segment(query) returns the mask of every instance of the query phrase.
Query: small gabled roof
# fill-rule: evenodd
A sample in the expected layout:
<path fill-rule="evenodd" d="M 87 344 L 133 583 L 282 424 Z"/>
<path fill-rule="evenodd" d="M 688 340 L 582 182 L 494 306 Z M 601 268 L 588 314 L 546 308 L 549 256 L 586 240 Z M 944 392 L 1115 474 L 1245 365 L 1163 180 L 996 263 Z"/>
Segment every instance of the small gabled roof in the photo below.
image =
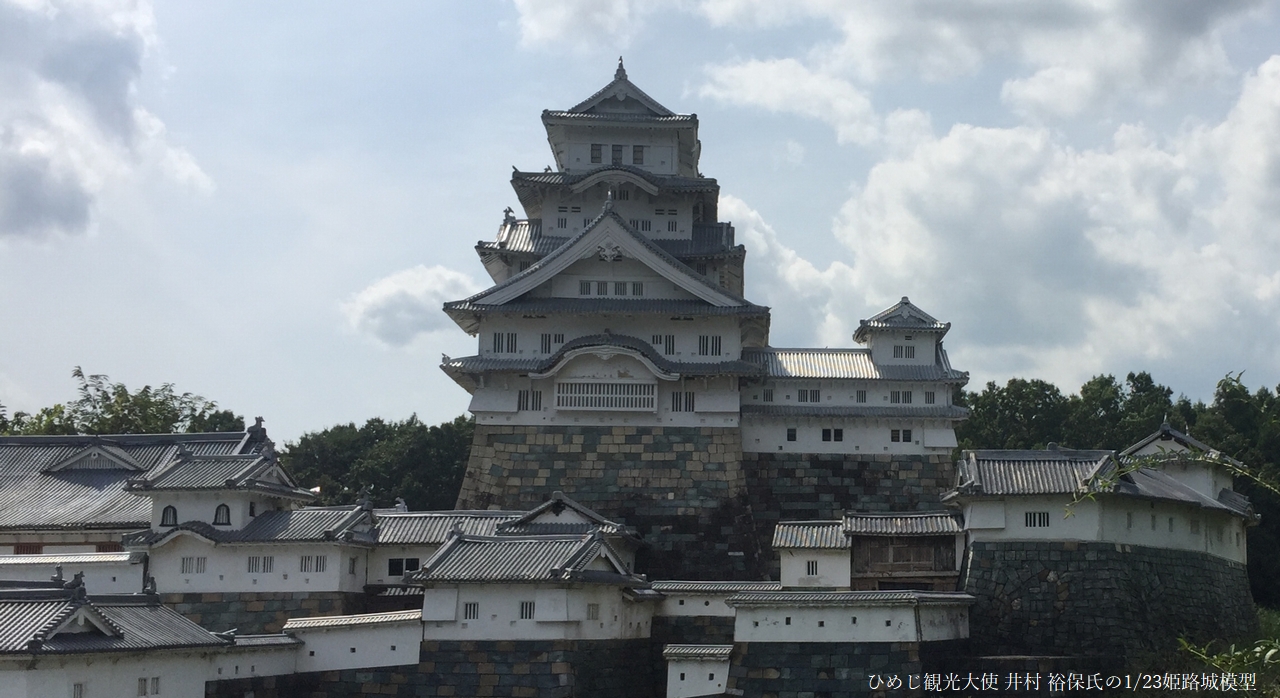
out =
<path fill-rule="evenodd" d="M 843 531 L 849 536 L 917 536 L 954 535 L 963 531 L 961 517 L 957 512 L 945 511 L 927 511 L 925 512 L 846 512 L 842 524 Z"/>
<path fill-rule="evenodd" d="M 620 557 L 598 531 L 589 534 L 578 536 L 549 535 L 537 536 L 474 536 L 458 533 L 451 537 L 418 571 L 405 576 L 406 582 L 417 583 L 463 582 L 485 583 L 588 582 L 643 586 L 643 580 L 626 572 Z M 598 559 L 606 560 L 610 571 L 592 570 L 588 567 Z"/>
<path fill-rule="evenodd" d="M 1246 468 L 1243 463 L 1220 452 L 1208 445 L 1196 439 L 1173 428 L 1166 420 L 1156 431 L 1121 452 L 1121 457 L 1130 457 L 1154 444 L 1165 454 L 1176 457 L 1179 453 L 1189 451 L 1194 454 L 1206 456 L 1211 460 L 1222 460 L 1237 468 Z"/>
<path fill-rule="evenodd" d="M 173 491 L 253 490 L 265 492 L 275 496 L 307 501 L 315 498 L 313 493 L 297 486 L 275 459 L 258 454 L 214 455 L 198 455 L 182 452 L 167 464 L 127 483 L 125 488 L 134 493 Z"/>
<path fill-rule="evenodd" d="M 607 201 L 601 213 L 578 235 L 524 271 L 486 290 L 465 299 L 444 304 L 444 311 L 466 331 L 473 334 L 478 330 L 478 323 L 468 306 L 485 305 L 501 306 L 522 296 L 544 283 L 580 259 L 596 255 L 611 257 L 630 256 L 696 297 L 711 305 L 724 307 L 753 305 L 744 298 L 713 284 L 634 229 L 612 208 L 612 201 Z M 644 298 L 637 298 L 632 301 L 642 305 Z"/>
<path fill-rule="evenodd" d="M 360 504 L 337 507 L 318 507 L 284 511 L 269 511 L 259 514 L 245 528 L 238 530 L 227 530 L 202 521 L 188 521 L 162 531 L 145 530 L 124 536 L 123 543 L 129 547 L 158 546 L 179 535 L 192 534 L 215 544 L 250 544 L 320 542 L 341 542 L 357 545 L 372 545 L 376 542 L 375 533 L 370 529 L 371 519 L 370 510 Z"/>
<path fill-rule="evenodd" d="M 617 112 L 606 108 L 606 100 L 612 99 L 622 102 L 630 99 L 642 105 L 655 117 L 671 117 L 677 115 L 649 96 L 629 81 L 621 56 L 613 80 L 591 96 L 566 111 L 570 113 L 581 114 L 612 114 Z"/>
<path fill-rule="evenodd" d="M 231 641 L 206 630 L 160 603 L 156 596 L 145 594 L 86 597 L 83 586 L 70 586 L 60 589 L 0 589 L 0 655 L 79 654 L 190 648 L 229 647 Z M 90 625 L 93 629 L 80 632 L 64 632 L 72 623 Z"/>
<path fill-rule="evenodd" d="M 377 516 L 376 536 L 378 545 L 439 545 L 444 543 L 456 527 L 466 534 L 493 536 L 499 525 L 513 520 L 521 516 L 523 512 L 512 511 L 478 510 L 473 511 L 412 512 L 381 514 Z"/>
<path fill-rule="evenodd" d="M 910 330 L 928 332 L 936 332 L 944 336 L 950 327 L 950 323 L 941 323 L 909 301 L 908 296 L 903 296 L 898 303 L 868 319 L 860 321 L 860 325 L 852 338 L 859 343 L 867 343 L 870 332 L 878 330 Z"/>
<path fill-rule="evenodd" d="M 803 521 L 781 522 L 776 524 L 771 547 L 776 550 L 783 549 L 849 549 L 849 541 L 843 530 L 841 521 Z"/>
<path fill-rule="evenodd" d="M 86 447 L 49 466 L 44 472 L 50 473 L 68 470 L 120 470 L 139 471 L 147 469 L 136 460 L 126 451 L 120 447 L 108 444 L 94 444 Z"/>
<path fill-rule="evenodd" d="M 589 534 L 596 530 L 609 535 L 624 535 L 635 538 L 634 532 L 622 524 L 611 521 L 565 495 L 562 491 L 554 491 L 549 499 L 523 515 L 500 524 L 496 528 L 496 535 L 580 535 Z M 581 522 L 563 522 L 555 520 L 565 511 L 571 511 L 587 521 Z"/>

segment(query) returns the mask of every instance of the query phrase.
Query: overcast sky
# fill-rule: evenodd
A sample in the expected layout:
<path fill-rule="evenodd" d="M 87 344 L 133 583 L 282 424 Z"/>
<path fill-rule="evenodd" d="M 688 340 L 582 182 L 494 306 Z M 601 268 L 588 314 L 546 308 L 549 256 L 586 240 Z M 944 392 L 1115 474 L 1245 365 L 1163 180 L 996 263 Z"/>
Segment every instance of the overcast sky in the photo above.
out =
<path fill-rule="evenodd" d="M 721 213 L 747 247 L 747 297 L 772 307 L 774 346 L 849 346 L 856 323 L 905 296 L 953 327 L 945 342 L 955 367 L 972 372 L 971 388 L 1017 376 L 1050 379 L 1070 392 L 1093 374 L 1146 370 L 1177 391 L 1204 400 L 1224 373 L 1242 371 L 1250 387 L 1280 384 L 1280 6 L 1264 0 L 1086 1 L 617 0 L 441 2 L 171 2 L 0 0 L 0 404 L 26 410 L 74 398 L 73 366 L 137 386 L 170 382 L 247 416 L 262 415 L 276 440 L 375 416 L 443 421 L 464 412 L 468 395 L 439 372 L 440 354 L 471 355 L 477 346 L 439 311 L 440 304 L 488 285 L 472 245 L 493 237 L 506 206 L 519 207 L 509 184 L 510 167 L 534 171 L 553 163 L 539 119 L 541 109 L 566 109 L 609 82 L 621 53 L 632 80 L 673 111 L 699 114 L 703 172 L 722 184 Z"/>

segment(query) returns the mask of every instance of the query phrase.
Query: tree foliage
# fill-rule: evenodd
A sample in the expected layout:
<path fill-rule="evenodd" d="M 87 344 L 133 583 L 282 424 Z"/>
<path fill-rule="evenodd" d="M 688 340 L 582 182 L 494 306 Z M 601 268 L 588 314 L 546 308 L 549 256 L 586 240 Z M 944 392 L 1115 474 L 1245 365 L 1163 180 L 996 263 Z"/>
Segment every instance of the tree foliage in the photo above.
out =
<path fill-rule="evenodd" d="M 154 388 L 148 384 L 133 392 L 124 383 L 112 383 L 107 375 L 85 373 L 77 366 L 71 374 L 78 382 L 78 399 L 65 404 L 59 403 L 32 413 L 17 412 L 10 418 L 0 404 L 0 434 L 38 435 L 117 434 L 244 431 L 244 418 L 228 410 L 219 410 L 217 404 L 193 393 L 178 393 L 171 382 Z"/>
<path fill-rule="evenodd" d="M 397 497 L 402 497 L 411 510 L 446 510 L 454 507 L 462 481 L 471 443 L 474 421 L 464 416 L 436 426 L 424 425 L 416 416 L 397 422 L 374 418 L 358 428 L 352 423 L 305 434 L 295 443 L 287 444 L 281 455 L 281 461 L 304 487 L 320 487 L 321 503 L 340 504 L 353 502 L 361 490 L 369 487 L 374 505 L 385 507 L 393 506 Z"/>

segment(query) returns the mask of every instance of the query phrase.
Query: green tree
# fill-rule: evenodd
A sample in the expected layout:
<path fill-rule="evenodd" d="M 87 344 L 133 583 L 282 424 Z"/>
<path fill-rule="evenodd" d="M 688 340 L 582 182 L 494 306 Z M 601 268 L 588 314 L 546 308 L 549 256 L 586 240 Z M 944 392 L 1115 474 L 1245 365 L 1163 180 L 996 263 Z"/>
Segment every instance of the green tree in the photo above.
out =
<path fill-rule="evenodd" d="M 971 408 L 971 416 L 956 429 L 958 441 L 962 449 L 1027 449 L 1044 448 L 1048 443 L 1061 440 L 1068 407 L 1067 399 L 1056 386 L 1044 381 L 1013 378 L 1002 387 L 990 381 L 981 393 L 962 392 L 956 401 Z"/>
<path fill-rule="evenodd" d="M 106 375 L 96 374 L 86 375 L 79 366 L 71 373 L 79 384 L 77 390 L 79 397 L 70 403 L 45 407 L 32 414 L 18 412 L 8 419 L 0 408 L 0 433 L 33 435 L 117 434 L 164 433 L 214 431 L 244 431 L 244 418 L 226 410 L 218 410 L 216 403 L 191 393 L 178 393 L 170 382 L 155 388 L 148 385 L 132 392 L 122 383 L 112 383 Z"/>
<path fill-rule="evenodd" d="M 385 507 L 393 506 L 397 497 L 403 498 L 411 510 L 440 510 L 453 508 L 461 485 L 471 444 L 474 421 L 463 416 L 436 426 L 425 425 L 415 415 L 401 422 L 390 422 L 374 417 L 358 428 L 352 423 L 305 434 L 295 443 L 287 444 L 281 454 L 281 461 L 304 487 L 320 487 L 320 499 L 323 504 L 352 503 L 360 491 L 369 488 L 374 505 Z"/>

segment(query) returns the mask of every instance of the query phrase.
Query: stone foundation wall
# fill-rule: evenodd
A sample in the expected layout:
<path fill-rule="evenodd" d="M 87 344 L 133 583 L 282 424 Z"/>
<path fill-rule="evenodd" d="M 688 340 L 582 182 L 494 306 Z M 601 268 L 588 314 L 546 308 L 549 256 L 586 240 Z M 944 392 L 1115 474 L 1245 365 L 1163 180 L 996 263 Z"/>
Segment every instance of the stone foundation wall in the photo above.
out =
<path fill-rule="evenodd" d="M 755 534 L 741 463 L 741 431 L 736 428 L 694 427 L 570 426 L 533 427 L 477 425 L 467 470 L 457 504 L 458 509 L 528 509 L 543 503 L 556 489 L 605 516 L 637 528 L 649 545 L 637 558 L 637 570 L 658 579 L 759 579 L 765 563 Z"/>
<path fill-rule="evenodd" d="M 220 632 L 236 628 L 240 634 L 278 633 L 289 618 L 348 614 L 365 612 L 365 597 L 363 593 L 341 592 L 246 592 L 242 593 L 201 593 L 161 594 L 161 602 L 210 631 Z"/>
<path fill-rule="evenodd" d="M 648 639 L 599 641 L 422 642 L 419 664 L 208 682 L 205 695 L 220 698 L 240 698 L 252 690 L 256 698 L 329 698 L 372 695 L 411 697 L 428 696 L 489 696 L 545 698 L 655 698 L 650 661 Z"/>
<path fill-rule="evenodd" d="M 914 643 L 738 643 L 731 658 L 729 679 L 726 688 L 730 691 L 741 691 L 740 695 L 762 698 L 843 698 L 855 696 L 889 695 L 898 696 L 922 695 L 921 691 L 873 691 L 868 676 L 875 674 L 884 675 L 895 674 L 904 680 L 909 675 L 921 675 L 923 671 L 918 645 Z"/>
<path fill-rule="evenodd" d="M 1203 642 L 1213 638 L 1233 639 L 1257 629 L 1257 618 L 1244 565 L 1204 553 L 1105 543 L 1041 542 L 972 542 L 962 574 L 962 589 L 978 598 L 971 610 L 970 625 L 973 647 L 983 654 L 1070 655 L 1127 655 L 1169 650 L 1181 635 Z"/>

